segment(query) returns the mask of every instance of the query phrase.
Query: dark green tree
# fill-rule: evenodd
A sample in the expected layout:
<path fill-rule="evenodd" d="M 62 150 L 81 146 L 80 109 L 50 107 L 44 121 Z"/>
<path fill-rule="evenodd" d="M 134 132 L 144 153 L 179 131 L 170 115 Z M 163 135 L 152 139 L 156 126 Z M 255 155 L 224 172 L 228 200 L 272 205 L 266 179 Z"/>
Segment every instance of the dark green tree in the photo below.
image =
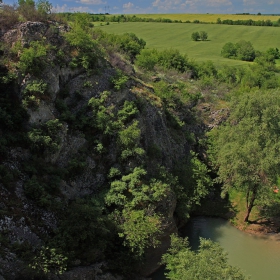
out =
<path fill-rule="evenodd" d="M 199 32 L 193 32 L 191 36 L 191 39 L 194 41 L 198 41 L 200 39 L 200 35 Z"/>
<path fill-rule="evenodd" d="M 223 183 L 223 189 L 225 194 L 231 188 L 235 188 L 245 193 L 247 211 L 243 221 L 248 222 L 251 211 L 254 206 L 260 204 L 263 199 L 271 192 L 271 186 L 276 183 L 280 168 L 280 159 L 279 155 L 280 147 L 280 99 L 279 90 L 274 91 L 247 93 L 233 100 L 230 105 L 231 113 L 229 118 L 224 125 L 212 130 L 209 134 L 211 142 L 210 149 L 213 163 L 216 167 L 220 182 Z"/>
<path fill-rule="evenodd" d="M 252 44 L 250 41 L 241 40 L 236 44 L 237 48 L 237 55 L 238 59 L 245 61 L 254 61 L 256 54 Z"/>
<path fill-rule="evenodd" d="M 221 53 L 222 56 L 226 58 L 236 58 L 237 54 L 237 48 L 236 44 L 235 44 L 231 42 L 227 42 L 223 47 Z"/>
<path fill-rule="evenodd" d="M 200 40 L 202 41 L 206 41 L 208 39 L 208 35 L 206 31 L 200 31 Z"/>

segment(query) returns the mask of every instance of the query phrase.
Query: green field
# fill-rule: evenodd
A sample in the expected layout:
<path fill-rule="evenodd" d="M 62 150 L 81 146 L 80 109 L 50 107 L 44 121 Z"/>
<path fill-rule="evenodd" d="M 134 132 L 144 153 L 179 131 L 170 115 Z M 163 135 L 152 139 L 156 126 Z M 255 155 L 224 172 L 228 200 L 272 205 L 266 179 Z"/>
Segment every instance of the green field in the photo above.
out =
<path fill-rule="evenodd" d="M 112 24 L 100 27 L 103 30 L 109 33 L 122 34 L 128 32 L 134 33 L 139 37 L 144 39 L 147 43 L 146 48 L 155 48 L 161 50 L 169 48 L 177 49 L 182 53 L 187 54 L 189 58 L 199 62 L 210 60 L 212 60 L 217 66 L 222 64 L 237 65 L 247 64 L 244 62 L 236 60 L 232 60 L 221 57 L 220 53 L 223 46 L 226 42 L 237 42 L 242 39 L 251 42 L 256 50 L 264 51 L 271 47 L 280 49 L 280 27 L 239 26 L 210 24 L 198 24 L 160 23 L 148 23 L 128 22 L 126 23 Z M 203 31 L 207 31 L 209 40 L 195 42 L 191 40 L 191 34 L 196 31 Z"/>

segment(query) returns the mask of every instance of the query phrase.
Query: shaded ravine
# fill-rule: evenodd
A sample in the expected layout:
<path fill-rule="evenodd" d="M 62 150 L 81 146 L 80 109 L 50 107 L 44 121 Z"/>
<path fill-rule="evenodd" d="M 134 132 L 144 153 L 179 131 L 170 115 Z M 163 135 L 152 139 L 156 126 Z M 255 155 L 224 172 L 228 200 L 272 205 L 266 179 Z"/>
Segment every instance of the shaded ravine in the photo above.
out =
<path fill-rule="evenodd" d="M 199 243 L 199 237 L 209 238 L 214 241 L 219 243 L 224 249 L 228 253 L 229 263 L 240 267 L 246 275 L 250 275 L 252 280 L 271 280 L 280 279 L 280 234 L 277 234 L 265 236 L 256 236 L 241 231 L 232 226 L 228 221 L 219 218 L 197 217 L 190 220 L 190 221 L 182 231 L 182 234 L 189 237 L 190 244 L 194 250 L 197 248 Z M 151 276 L 153 280 L 164 280 L 164 270 L 162 268 Z"/>

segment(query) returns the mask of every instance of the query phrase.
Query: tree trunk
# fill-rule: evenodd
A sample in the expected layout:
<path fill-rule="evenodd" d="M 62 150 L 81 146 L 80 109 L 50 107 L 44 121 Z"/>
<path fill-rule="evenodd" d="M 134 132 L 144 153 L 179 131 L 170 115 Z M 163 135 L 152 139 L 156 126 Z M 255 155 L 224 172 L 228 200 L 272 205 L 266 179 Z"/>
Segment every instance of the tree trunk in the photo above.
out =
<path fill-rule="evenodd" d="M 249 189 L 246 195 L 247 211 L 246 215 L 244 219 L 244 222 L 248 222 L 249 221 L 249 217 L 251 212 L 254 205 L 254 202 L 256 198 L 257 191 L 257 187 L 254 187 L 252 191 L 251 199 L 250 196 L 250 191 Z"/>

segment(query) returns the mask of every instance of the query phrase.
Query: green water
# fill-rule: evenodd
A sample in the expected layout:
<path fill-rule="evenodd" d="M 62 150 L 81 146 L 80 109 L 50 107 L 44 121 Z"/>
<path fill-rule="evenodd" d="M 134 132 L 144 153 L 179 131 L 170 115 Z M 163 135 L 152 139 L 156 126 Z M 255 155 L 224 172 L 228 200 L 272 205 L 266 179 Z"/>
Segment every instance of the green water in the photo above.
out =
<path fill-rule="evenodd" d="M 193 249 L 197 249 L 199 237 L 209 238 L 221 245 L 228 254 L 230 264 L 238 266 L 243 270 L 246 275 L 250 275 L 252 280 L 276 280 L 280 279 L 280 234 L 268 236 L 269 237 L 259 237 L 242 232 L 235 228 L 228 222 L 222 219 L 214 218 L 196 217 L 198 218 L 193 218 L 183 230 L 183 235 L 189 237 L 190 243 Z M 155 273 L 152 277 L 153 280 L 161 280 L 165 279 L 163 272 L 163 268 Z"/>

